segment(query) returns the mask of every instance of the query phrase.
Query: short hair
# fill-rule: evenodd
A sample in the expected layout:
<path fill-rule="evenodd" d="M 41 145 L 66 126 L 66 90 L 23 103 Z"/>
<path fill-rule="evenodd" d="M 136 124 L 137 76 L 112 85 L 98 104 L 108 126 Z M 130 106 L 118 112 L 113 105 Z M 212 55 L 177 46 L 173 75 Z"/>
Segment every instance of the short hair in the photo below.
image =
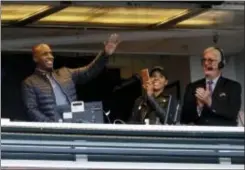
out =
<path fill-rule="evenodd" d="M 204 50 L 203 55 L 204 55 L 209 52 L 213 52 L 215 55 L 219 57 L 220 61 L 222 60 L 222 54 L 221 53 L 217 48 L 213 47 L 209 47 Z"/>
<path fill-rule="evenodd" d="M 38 44 L 33 46 L 32 49 L 32 54 L 34 54 L 39 47 L 44 46 L 49 46 L 47 47 L 51 48 L 50 45 L 42 43 L 43 44 Z"/>

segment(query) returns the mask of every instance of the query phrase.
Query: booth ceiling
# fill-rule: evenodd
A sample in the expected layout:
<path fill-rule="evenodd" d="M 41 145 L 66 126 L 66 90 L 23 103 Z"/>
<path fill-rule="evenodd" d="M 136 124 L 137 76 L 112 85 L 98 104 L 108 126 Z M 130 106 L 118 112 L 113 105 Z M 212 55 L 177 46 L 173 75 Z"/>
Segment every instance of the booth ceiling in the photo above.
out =
<path fill-rule="evenodd" d="M 37 2 L 31 1 L 2 1 L 1 10 L 1 25 L 2 29 L 1 34 L 1 51 L 30 52 L 33 45 L 44 42 L 50 44 L 55 52 L 66 53 L 97 53 L 103 46 L 103 41 L 112 33 L 118 33 L 122 41 L 117 50 L 118 54 L 139 54 L 176 55 L 199 55 L 200 51 L 214 43 L 212 38 L 217 35 L 219 47 L 225 49 L 226 53 L 233 54 L 241 51 L 244 47 L 244 2 L 217 2 L 207 1 L 177 2 L 173 1 L 167 2 L 158 2 L 154 1 L 142 2 L 137 1 L 129 2 L 118 1 L 114 2 L 110 1 L 104 2 L 86 1 L 41 1 Z"/>
<path fill-rule="evenodd" d="M 42 27 L 62 27 L 77 28 L 81 27 L 98 28 L 102 27 L 108 29 L 112 28 L 141 29 L 174 28 L 209 28 L 222 26 L 227 25 L 225 26 L 233 25 L 234 17 L 238 17 L 239 13 L 234 13 L 233 11 L 218 9 L 212 9 L 213 6 L 219 6 L 223 2 L 213 3 L 208 2 L 204 3 L 169 3 L 163 2 L 147 3 L 141 2 L 128 4 L 128 2 L 105 2 L 101 3 L 89 2 L 55 2 L 51 3 L 45 2 L 17 2 L 3 2 L 1 8 L 1 18 L 2 26 L 11 27 L 19 26 Z M 237 21 L 241 24 L 243 24 L 243 21 Z"/>

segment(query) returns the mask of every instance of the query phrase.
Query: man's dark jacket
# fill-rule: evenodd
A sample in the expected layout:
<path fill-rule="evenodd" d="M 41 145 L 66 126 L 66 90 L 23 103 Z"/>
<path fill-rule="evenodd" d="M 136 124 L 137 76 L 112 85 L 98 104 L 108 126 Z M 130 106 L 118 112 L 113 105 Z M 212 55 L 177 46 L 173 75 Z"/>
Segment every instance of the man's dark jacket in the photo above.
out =
<path fill-rule="evenodd" d="M 26 79 L 24 81 L 22 85 L 23 97 L 24 103 L 31 121 L 44 122 L 55 122 L 59 120 L 61 116 L 56 110 L 56 101 L 54 93 L 51 85 L 45 74 L 37 69 L 36 69 L 34 73 Z M 59 69 L 55 70 L 51 73 L 54 78 L 67 98 L 68 102 L 76 101 L 77 97 L 76 93 L 75 84 L 78 82 L 83 84 L 87 82 L 96 76 L 102 71 L 108 60 L 108 58 L 104 52 L 100 52 L 94 60 L 88 65 L 84 67 L 72 69 L 64 67 Z"/>
<path fill-rule="evenodd" d="M 199 80 L 193 83 L 190 83 L 186 88 L 181 116 L 181 123 L 185 124 L 192 123 L 198 125 L 229 126 L 237 126 L 237 117 L 240 109 L 241 103 L 241 86 L 238 82 L 222 77 L 221 76 L 218 80 L 212 95 L 212 104 L 211 108 L 205 105 L 199 117 L 197 110 L 197 103 L 196 99 L 195 94 L 196 89 L 200 87 L 206 88 L 206 80 L 204 79 Z"/>

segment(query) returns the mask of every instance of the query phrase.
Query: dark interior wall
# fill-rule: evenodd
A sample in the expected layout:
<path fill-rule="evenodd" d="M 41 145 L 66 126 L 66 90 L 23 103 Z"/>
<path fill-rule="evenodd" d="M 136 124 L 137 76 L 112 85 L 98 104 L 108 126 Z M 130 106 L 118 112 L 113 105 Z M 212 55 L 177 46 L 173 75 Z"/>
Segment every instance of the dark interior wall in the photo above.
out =
<path fill-rule="evenodd" d="M 91 101 L 102 101 L 104 110 L 106 112 L 110 110 L 111 111 L 110 118 L 111 120 L 120 119 L 126 121 L 130 116 L 135 99 L 141 95 L 141 86 L 140 81 L 134 81 L 123 88 L 114 92 L 113 89 L 118 85 L 120 86 L 122 83 L 131 81 L 132 78 L 126 79 L 121 79 L 120 74 L 120 68 L 111 68 L 105 67 L 105 69 L 95 78 L 86 84 L 84 85 L 77 84 L 76 88 L 77 92 L 78 100 L 82 100 L 86 102 Z M 31 54 L 15 53 L 17 54 L 2 52 L 1 85 L 1 116 L 5 118 L 9 118 L 13 120 L 28 120 L 22 101 L 21 86 L 21 82 L 27 77 L 32 74 L 35 68 L 35 65 L 32 60 Z M 77 57 L 67 57 L 55 55 L 55 59 L 54 68 L 59 68 L 63 66 L 72 68 L 84 66 L 93 60 L 95 56 Z M 175 95 L 177 99 L 180 99 L 180 81 L 176 81 L 172 83 L 174 84 L 169 84 L 165 91 L 170 94 Z"/>
<path fill-rule="evenodd" d="M 78 100 L 89 101 L 103 101 L 103 106 L 105 111 L 111 110 L 111 114 L 110 116 L 112 120 L 117 119 L 127 120 L 131 111 L 132 106 L 135 99 L 139 96 L 141 92 L 139 83 L 132 84 L 131 86 L 116 92 L 112 92 L 114 87 L 122 82 L 120 75 L 120 69 L 114 68 L 108 68 L 106 67 L 99 76 L 95 78 L 88 83 L 84 85 L 77 85 L 77 90 Z M 27 120 L 27 116 L 24 109 L 22 101 L 21 92 L 21 82 L 33 72 L 35 68 L 32 58 L 30 54 L 18 54 L 2 53 L 2 60 L 1 91 L 2 91 L 1 95 L 2 101 L 1 106 L 2 112 L 2 117 L 10 118 L 16 120 Z M 55 63 L 54 67 L 59 68 L 63 66 L 66 66 L 71 68 L 84 66 L 93 60 L 94 56 L 88 57 L 63 57 L 55 55 Z"/>

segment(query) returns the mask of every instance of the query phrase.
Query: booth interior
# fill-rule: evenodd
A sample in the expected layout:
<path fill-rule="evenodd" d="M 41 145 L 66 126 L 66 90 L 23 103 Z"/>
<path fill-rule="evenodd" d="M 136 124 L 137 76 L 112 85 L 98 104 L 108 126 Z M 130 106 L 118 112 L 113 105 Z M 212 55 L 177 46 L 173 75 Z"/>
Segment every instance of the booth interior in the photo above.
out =
<path fill-rule="evenodd" d="M 16 168 L 31 169 L 102 169 L 124 169 L 180 169 L 184 167 L 195 170 L 195 166 L 210 169 L 244 169 L 244 127 L 229 127 L 180 125 L 178 121 L 173 125 L 128 125 L 127 123 L 132 115 L 132 110 L 136 99 L 143 94 L 142 83 L 139 77 L 142 69 L 159 66 L 167 72 L 169 82 L 164 91 L 176 99 L 181 112 L 185 90 L 188 84 L 204 77 L 201 61 L 203 50 L 211 46 L 217 46 L 224 50 L 226 65 L 222 71 L 223 76 L 240 83 L 242 89 L 241 114 L 244 109 L 244 2 L 205 1 L 195 2 L 134 2 L 50 1 L 35 2 L 3 1 L 1 7 L 1 119 L 1 142 L 2 167 L 6 169 Z M 23 103 L 22 82 L 35 71 L 35 66 L 32 53 L 32 47 L 41 43 L 49 44 L 53 51 L 54 59 L 54 70 L 63 67 L 75 68 L 85 66 L 91 62 L 104 47 L 104 43 L 112 33 L 117 33 L 121 41 L 113 55 L 109 57 L 109 61 L 101 72 L 86 84 L 76 84 L 77 101 L 92 102 L 102 102 L 105 124 L 31 122 Z M 113 124 L 118 119 L 118 123 Z"/>
<path fill-rule="evenodd" d="M 130 115 L 135 99 L 142 94 L 140 81 L 133 81 L 135 74 L 140 73 L 141 69 L 161 66 L 168 72 L 169 84 L 166 91 L 174 96 L 182 105 L 185 88 L 187 84 L 203 77 L 203 73 L 200 60 L 203 50 L 208 47 L 214 45 L 223 49 L 227 60 L 227 65 L 223 72 L 224 76 L 237 81 L 244 87 L 244 63 L 243 58 L 244 50 L 244 27 L 243 22 L 244 15 L 241 3 L 222 2 L 188 2 L 184 3 L 156 2 L 150 4 L 142 2 L 129 3 L 123 2 L 106 2 L 102 3 L 96 2 L 44 2 L 40 3 L 28 2 L 3 2 L 2 9 L 2 45 L 1 49 L 2 55 L 1 77 L 2 97 L 2 117 L 17 121 L 29 119 L 23 109 L 21 89 L 21 82 L 27 77 L 33 73 L 35 66 L 32 59 L 31 48 L 38 43 L 46 43 L 51 46 L 55 57 L 54 68 L 65 66 L 73 68 L 86 65 L 93 60 L 97 53 L 103 49 L 103 43 L 110 34 L 115 33 L 120 34 L 121 42 L 114 55 L 109 58 L 109 62 L 101 74 L 85 85 L 76 85 L 78 100 L 91 101 L 103 101 L 104 112 L 110 111 L 111 120 L 120 119 L 126 122 Z M 241 110 L 244 110 L 244 90 L 242 90 L 242 103 Z M 95 11 L 96 16 L 88 12 Z M 141 19 L 143 14 L 146 19 Z M 10 11 L 16 11 L 15 15 Z M 126 86 L 120 87 L 126 82 Z M 126 15 L 131 16 L 130 20 Z"/>

